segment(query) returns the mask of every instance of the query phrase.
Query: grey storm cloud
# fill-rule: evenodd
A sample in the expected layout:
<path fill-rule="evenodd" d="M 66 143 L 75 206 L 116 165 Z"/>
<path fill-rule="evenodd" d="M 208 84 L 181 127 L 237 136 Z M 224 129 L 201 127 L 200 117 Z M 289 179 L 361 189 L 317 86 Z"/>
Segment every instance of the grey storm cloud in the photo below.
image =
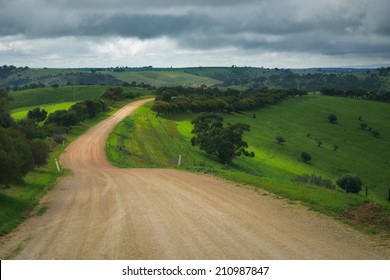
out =
<path fill-rule="evenodd" d="M 174 41 L 182 48 L 200 50 L 210 50 L 229 47 L 240 49 L 272 51 L 317 53 L 326 55 L 378 53 L 390 58 L 390 26 L 387 13 L 390 9 L 390 0 L 330 0 L 326 1 L 292 0 L 281 0 L 277 1 L 257 0 L 123 0 L 0 0 L 0 37 L 11 36 L 21 36 L 29 39 L 75 37 L 105 38 L 110 37 L 135 38 L 143 40 L 166 37 Z"/>

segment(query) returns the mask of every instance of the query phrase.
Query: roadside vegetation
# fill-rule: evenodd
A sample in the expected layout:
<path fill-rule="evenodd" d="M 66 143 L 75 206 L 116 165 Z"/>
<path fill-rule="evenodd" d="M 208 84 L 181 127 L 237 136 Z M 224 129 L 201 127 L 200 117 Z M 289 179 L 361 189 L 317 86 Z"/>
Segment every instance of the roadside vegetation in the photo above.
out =
<path fill-rule="evenodd" d="M 7 105 L 13 102 L 10 96 L 2 89 L 1 94 L 1 101 L 0 150 L 1 167 L 0 180 L 0 236 L 8 233 L 30 214 L 31 210 L 38 204 L 41 197 L 49 190 L 54 187 L 57 178 L 68 171 L 64 170 L 58 171 L 55 162 L 68 143 L 84 132 L 90 127 L 109 116 L 115 111 L 130 101 L 129 99 L 142 98 L 143 95 L 151 95 L 151 91 L 132 88 L 132 95 L 120 88 L 123 94 L 115 102 L 111 100 L 89 99 L 77 102 L 67 102 L 67 108 L 51 112 L 39 107 L 30 107 L 24 118 L 15 121 L 9 113 Z M 44 210 L 39 210 L 37 214 L 42 215 L 47 211 L 47 205 Z M 61 109 L 63 103 L 51 105 Z M 105 92 L 99 91 L 96 96 L 102 97 Z M 112 88 L 106 88 L 107 92 Z"/>
<path fill-rule="evenodd" d="M 243 138 L 255 155 L 254 158 L 237 157 L 230 165 L 220 164 L 216 157 L 208 154 L 191 145 L 193 126 L 191 122 L 198 114 L 188 113 L 159 115 L 151 110 L 152 103 L 137 110 L 134 116 L 128 118 L 117 127 L 108 139 L 107 156 L 119 167 L 170 167 L 210 173 L 244 184 L 248 184 L 271 192 L 278 196 L 288 198 L 293 202 L 306 204 L 310 208 L 362 226 L 371 233 L 390 232 L 390 204 L 387 200 L 389 175 L 387 171 L 390 157 L 388 146 L 390 142 L 390 132 L 387 126 L 389 118 L 389 105 L 384 103 L 318 95 L 309 95 L 295 98 L 289 98 L 281 103 L 243 112 L 221 113 L 225 124 L 241 122 L 250 125 L 251 129 Z M 362 182 L 362 190 L 357 194 L 348 193 L 335 182 L 349 172 L 358 175 Z M 373 137 L 359 126 L 363 120 L 370 122 L 372 126 L 383 132 L 379 138 Z M 369 218 L 360 219 L 358 213 L 362 213 L 362 208 L 375 209 Z M 327 119 L 330 114 L 337 115 L 337 122 L 332 123 Z M 305 151 L 311 158 L 303 160 L 300 155 Z M 279 135 L 283 135 L 284 141 L 280 141 Z M 368 187 L 368 197 L 364 195 Z M 178 168 L 180 154 L 181 162 Z"/>

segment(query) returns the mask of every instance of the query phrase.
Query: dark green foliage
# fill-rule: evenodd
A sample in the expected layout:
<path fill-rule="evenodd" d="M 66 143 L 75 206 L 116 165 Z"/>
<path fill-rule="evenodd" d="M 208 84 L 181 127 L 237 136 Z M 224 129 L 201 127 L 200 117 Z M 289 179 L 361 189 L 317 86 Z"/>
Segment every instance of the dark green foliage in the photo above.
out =
<path fill-rule="evenodd" d="M 14 122 L 12 118 L 9 113 L 8 108 L 7 108 L 9 103 L 13 100 L 12 99 L 4 89 L 0 88 L 0 126 L 6 128 L 14 126 Z"/>
<path fill-rule="evenodd" d="M 69 110 L 58 110 L 50 114 L 45 123 L 46 124 L 54 123 L 58 126 L 71 126 L 79 124 L 80 120 L 75 111 Z"/>
<path fill-rule="evenodd" d="M 329 122 L 334 123 L 337 121 L 337 116 L 334 114 L 330 114 L 328 117 Z"/>
<path fill-rule="evenodd" d="M 301 153 L 301 157 L 302 161 L 306 163 L 310 161 L 312 159 L 311 155 L 307 152 L 306 153 L 305 151 Z"/>
<path fill-rule="evenodd" d="M 288 90 L 278 89 L 264 89 L 239 91 L 234 89 L 229 89 L 223 92 L 217 88 L 189 88 L 178 87 L 174 88 L 161 88 L 157 90 L 155 103 L 152 110 L 160 114 L 165 113 L 180 113 L 189 111 L 194 113 L 207 112 L 237 112 L 257 108 L 269 104 L 275 104 L 288 97 L 306 95 L 306 92 L 293 89 Z"/>
<path fill-rule="evenodd" d="M 109 100 L 113 102 L 120 101 L 118 100 L 122 100 L 125 98 L 123 94 L 123 89 L 120 87 L 109 87 L 103 94 L 101 97 L 103 99 Z"/>
<path fill-rule="evenodd" d="M 27 141 L 24 137 L 22 133 L 13 128 L 4 128 L 0 127 L 0 184 L 4 184 L 6 185 L 10 183 L 19 182 L 33 167 L 33 161 L 31 151 L 29 145 Z"/>
<path fill-rule="evenodd" d="M 34 139 L 29 142 L 29 143 L 33 161 L 34 166 L 39 167 L 46 165 L 48 161 L 48 159 L 50 152 L 50 148 L 48 144 L 45 140 L 38 139 Z"/>
<path fill-rule="evenodd" d="M 222 164 L 230 164 L 235 157 L 243 155 L 249 157 L 253 157 L 255 153 L 246 151 L 248 144 L 244 141 L 242 139 L 244 132 L 250 131 L 250 126 L 242 123 L 230 124 L 224 128 L 223 125 L 223 119 L 220 115 L 213 113 L 202 113 L 199 117 L 192 121 L 194 128 L 192 132 L 195 136 L 190 140 L 193 146 L 199 145 L 200 149 L 205 151 L 209 154 L 215 155 Z"/>
<path fill-rule="evenodd" d="M 277 137 L 275 138 L 278 143 L 279 144 L 281 144 L 287 141 L 286 140 L 282 135 L 277 135 Z"/>
<path fill-rule="evenodd" d="M 27 116 L 27 118 L 33 120 L 38 123 L 43 121 L 45 120 L 47 116 L 47 112 L 43 109 L 42 110 L 38 107 L 28 111 Z"/>
<path fill-rule="evenodd" d="M 317 139 L 316 142 L 317 146 L 320 147 L 323 143 L 321 140 Z"/>
<path fill-rule="evenodd" d="M 356 175 L 352 174 L 344 174 L 336 181 L 337 185 L 341 187 L 342 189 L 346 190 L 347 193 L 359 193 L 361 190 L 362 186 L 362 182 L 360 178 Z"/>
<path fill-rule="evenodd" d="M 360 126 L 361 129 L 366 129 L 368 125 L 366 124 L 368 123 L 361 123 Z"/>
<path fill-rule="evenodd" d="M 27 139 L 40 138 L 39 128 L 35 120 L 34 120 L 27 118 L 25 119 L 19 120 L 17 123 L 17 127 L 19 131 L 20 131 L 24 134 Z"/>
<path fill-rule="evenodd" d="M 379 137 L 380 135 L 380 133 L 376 130 L 372 130 L 371 133 L 374 137 Z"/>
<path fill-rule="evenodd" d="M 334 145 L 333 147 L 334 151 L 336 151 L 340 148 L 339 147 L 338 145 Z"/>
<path fill-rule="evenodd" d="M 317 175 L 313 173 L 312 175 L 308 175 L 306 174 L 298 176 L 297 177 L 293 179 L 293 181 L 311 184 L 311 185 L 322 186 L 326 188 L 333 189 L 335 189 L 335 186 L 332 181 L 333 180 L 322 178 L 322 176 L 317 176 Z"/>

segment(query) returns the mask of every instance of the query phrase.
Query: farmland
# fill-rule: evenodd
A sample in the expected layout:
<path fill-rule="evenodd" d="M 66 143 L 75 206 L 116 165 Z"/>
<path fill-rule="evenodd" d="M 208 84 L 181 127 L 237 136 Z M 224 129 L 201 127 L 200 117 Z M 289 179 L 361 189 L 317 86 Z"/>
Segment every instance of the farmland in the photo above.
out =
<path fill-rule="evenodd" d="M 344 173 L 355 173 L 362 177 L 364 187 L 368 187 L 368 199 L 389 210 L 387 199 L 389 174 L 383 171 L 388 169 L 389 159 L 390 132 L 387 124 L 390 118 L 388 104 L 383 103 L 315 95 L 289 99 L 278 105 L 268 106 L 264 108 L 239 114 L 223 114 L 226 123 L 244 122 L 251 125 L 252 130 L 246 136 L 250 151 L 255 151 L 254 159 L 239 158 L 229 167 L 220 165 L 215 158 L 206 154 L 191 146 L 190 142 L 192 126 L 189 121 L 196 116 L 192 114 L 169 115 L 164 117 L 158 117 L 146 107 L 139 109 L 134 117 L 130 117 L 120 124 L 109 137 L 107 152 L 109 158 L 121 167 L 173 167 L 177 165 L 178 156 L 182 154 L 182 168 L 211 173 L 242 183 L 257 186 L 294 201 L 300 201 L 319 211 L 341 215 L 347 207 L 360 205 L 367 202 L 363 192 L 359 195 L 347 195 L 339 189 L 331 190 L 291 181 L 296 177 L 303 174 L 316 174 L 334 181 Z M 359 124 L 363 121 L 382 133 L 379 138 L 374 137 L 366 130 L 362 130 Z M 313 158 L 308 165 L 299 160 L 302 151 L 308 151 Z M 336 124 L 331 124 L 326 117 L 332 113 L 337 114 L 338 120 Z M 274 138 L 278 135 L 284 135 L 286 142 L 279 145 Z M 322 145 L 318 147 L 317 140 L 321 141 Z"/>

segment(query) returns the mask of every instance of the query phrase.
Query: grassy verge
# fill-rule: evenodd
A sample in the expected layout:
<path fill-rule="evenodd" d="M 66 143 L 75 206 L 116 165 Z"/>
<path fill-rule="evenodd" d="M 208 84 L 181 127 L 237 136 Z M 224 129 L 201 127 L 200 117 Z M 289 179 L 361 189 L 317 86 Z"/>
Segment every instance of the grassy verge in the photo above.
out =
<path fill-rule="evenodd" d="M 27 174 L 24 179 L 24 182 L 18 185 L 13 185 L 8 188 L 0 188 L 0 236 L 10 232 L 20 223 L 29 216 L 31 212 L 38 204 L 43 195 L 44 195 L 56 185 L 56 180 L 61 176 L 69 172 L 66 170 L 57 171 L 55 163 L 55 159 L 58 158 L 65 148 L 59 144 L 51 154 L 47 166 L 34 170 Z M 112 106 L 109 111 L 92 120 L 88 120 L 72 128 L 69 136 L 67 145 L 91 127 L 111 115 L 130 101 L 125 101 L 119 102 Z M 38 215 L 43 215 L 47 209 L 47 205 L 42 208 L 43 210 L 38 210 Z M 141 98 L 146 98 L 151 96 L 144 96 Z"/>
<path fill-rule="evenodd" d="M 242 114 L 224 114 L 225 122 L 242 122 L 250 124 L 253 130 L 245 137 L 252 151 L 256 153 L 255 159 L 237 158 L 231 166 L 224 166 L 218 163 L 215 158 L 191 146 L 190 141 L 192 128 L 190 121 L 196 115 L 188 114 L 159 117 L 150 110 L 151 103 L 138 109 L 133 116 L 129 117 L 119 124 L 108 138 L 107 157 L 119 167 L 164 167 L 177 168 L 178 156 L 182 155 L 182 169 L 211 173 L 236 182 L 253 186 L 260 191 L 264 189 L 277 195 L 306 205 L 312 209 L 364 227 L 368 232 L 389 232 L 390 203 L 386 201 L 387 184 L 390 175 L 383 171 L 388 165 L 390 137 L 390 131 L 386 126 L 389 116 L 389 104 L 348 99 L 333 98 L 318 96 L 311 96 L 288 100 L 281 104 Z M 369 198 L 364 197 L 364 191 L 357 195 L 344 193 L 340 188 L 330 189 L 291 181 L 298 175 L 314 173 L 334 181 L 345 172 L 358 173 L 369 188 Z M 358 216 L 352 218 L 351 212 L 358 213 L 370 203 L 374 203 L 379 207 L 374 216 L 365 220 Z M 381 138 L 376 138 L 359 128 L 359 115 L 374 127 L 381 131 Z M 300 153 L 304 150 L 310 152 L 314 158 L 308 165 L 300 161 Z M 326 120 L 329 113 L 335 113 L 339 119 L 337 124 L 331 124 Z M 278 144 L 274 138 L 280 133 L 288 140 L 282 145 Z M 315 138 L 323 140 L 323 145 L 318 147 Z M 334 152 L 334 144 L 340 147 Z"/>

